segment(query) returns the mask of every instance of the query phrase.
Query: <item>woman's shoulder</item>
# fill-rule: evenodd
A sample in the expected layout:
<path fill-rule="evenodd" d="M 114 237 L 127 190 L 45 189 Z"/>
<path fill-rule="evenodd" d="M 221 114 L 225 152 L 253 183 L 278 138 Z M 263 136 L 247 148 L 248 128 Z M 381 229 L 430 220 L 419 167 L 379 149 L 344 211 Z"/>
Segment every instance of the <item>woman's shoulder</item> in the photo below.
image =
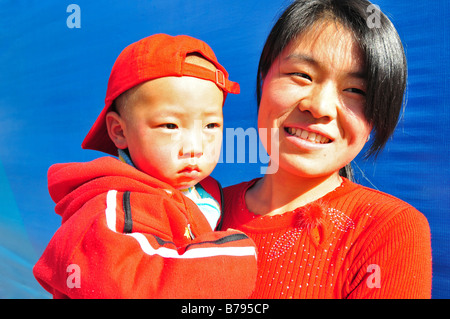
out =
<path fill-rule="evenodd" d="M 348 181 L 345 182 L 352 186 L 352 191 L 346 194 L 348 205 L 353 206 L 351 210 L 356 213 L 365 215 L 377 220 L 386 222 L 395 220 L 405 222 L 409 222 L 414 221 L 428 226 L 427 220 L 424 214 L 407 202 L 399 198 L 385 192 Z"/>
<path fill-rule="evenodd" d="M 374 205 L 393 205 L 399 208 L 415 208 L 405 201 L 399 198 L 387 193 L 380 190 L 361 185 L 361 184 L 347 180 L 343 183 L 352 189 L 351 196 L 353 197 L 361 203 Z"/>

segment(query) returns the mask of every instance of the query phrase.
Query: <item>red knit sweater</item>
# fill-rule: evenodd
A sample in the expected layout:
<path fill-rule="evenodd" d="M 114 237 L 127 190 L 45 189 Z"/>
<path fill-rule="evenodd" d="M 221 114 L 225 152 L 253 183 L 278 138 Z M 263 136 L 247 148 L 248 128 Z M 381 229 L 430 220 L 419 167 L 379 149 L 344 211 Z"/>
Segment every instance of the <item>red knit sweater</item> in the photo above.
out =
<path fill-rule="evenodd" d="M 241 230 L 254 240 L 258 248 L 258 276 L 253 298 L 431 298 L 431 246 L 429 225 L 425 217 L 410 205 L 390 195 L 361 186 L 345 179 L 340 187 L 314 202 L 293 211 L 274 216 L 262 216 L 254 214 L 247 209 L 244 198 L 246 190 L 254 184 L 256 180 L 239 184 L 225 188 L 225 213 L 223 229 L 231 228 Z"/>

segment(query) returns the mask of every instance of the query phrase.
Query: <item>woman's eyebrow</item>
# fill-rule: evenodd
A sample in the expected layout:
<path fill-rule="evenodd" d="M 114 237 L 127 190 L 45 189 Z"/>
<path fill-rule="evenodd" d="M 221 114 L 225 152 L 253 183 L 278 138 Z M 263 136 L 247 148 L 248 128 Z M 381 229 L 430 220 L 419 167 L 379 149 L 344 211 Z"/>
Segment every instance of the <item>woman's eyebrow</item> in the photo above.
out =
<path fill-rule="evenodd" d="M 305 54 L 295 53 L 291 53 L 282 60 L 287 61 L 293 60 L 297 62 L 304 62 L 318 66 L 320 64 L 314 58 L 310 56 Z"/>
<path fill-rule="evenodd" d="M 305 54 L 297 53 L 292 53 L 283 58 L 283 61 L 287 61 L 288 62 L 290 61 L 302 63 L 307 63 L 311 65 L 316 67 L 320 67 L 321 63 L 309 55 Z M 367 76 L 366 71 L 364 70 L 358 70 L 354 71 L 350 71 L 346 74 L 350 77 L 365 80 Z"/>
<path fill-rule="evenodd" d="M 355 72 L 349 72 L 348 75 L 350 77 L 359 79 L 364 80 L 366 80 L 367 75 L 365 71 L 357 71 Z"/>

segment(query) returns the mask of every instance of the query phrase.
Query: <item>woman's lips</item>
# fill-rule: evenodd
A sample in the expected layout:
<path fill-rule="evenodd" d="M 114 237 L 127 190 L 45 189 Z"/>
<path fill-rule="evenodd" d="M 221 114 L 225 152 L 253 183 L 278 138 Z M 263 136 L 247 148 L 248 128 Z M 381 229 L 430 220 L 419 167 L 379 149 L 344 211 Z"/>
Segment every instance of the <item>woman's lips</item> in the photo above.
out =
<path fill-rule="evenodd" d="M 331 141 L 328 137 L 324 136 L 319 133 L 312 132 L 299 128 L 289 127 L 285 127 L 284 130 L 290 135 L 295 136 L 303 140 L 311 142 L 317 144 L 326 144 L 331 142 Z"/>

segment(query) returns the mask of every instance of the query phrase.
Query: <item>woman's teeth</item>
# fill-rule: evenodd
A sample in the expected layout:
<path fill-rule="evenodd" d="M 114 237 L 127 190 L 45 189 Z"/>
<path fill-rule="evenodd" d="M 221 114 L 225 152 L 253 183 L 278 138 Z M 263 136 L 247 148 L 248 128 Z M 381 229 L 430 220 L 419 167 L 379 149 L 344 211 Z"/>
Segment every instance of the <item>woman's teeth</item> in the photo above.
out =
<path fill-rule="evenodd" d="M 311 132 L 306 131 L 299 128 L 298 128 L 289 127 L 285 128 L 285 131 L 291 135 L 296 136 L 304 140 L 306 140 L 315 143 L 321 144 L 325 144 L 330 142 L 330 139 L 317 133 Z"/>

